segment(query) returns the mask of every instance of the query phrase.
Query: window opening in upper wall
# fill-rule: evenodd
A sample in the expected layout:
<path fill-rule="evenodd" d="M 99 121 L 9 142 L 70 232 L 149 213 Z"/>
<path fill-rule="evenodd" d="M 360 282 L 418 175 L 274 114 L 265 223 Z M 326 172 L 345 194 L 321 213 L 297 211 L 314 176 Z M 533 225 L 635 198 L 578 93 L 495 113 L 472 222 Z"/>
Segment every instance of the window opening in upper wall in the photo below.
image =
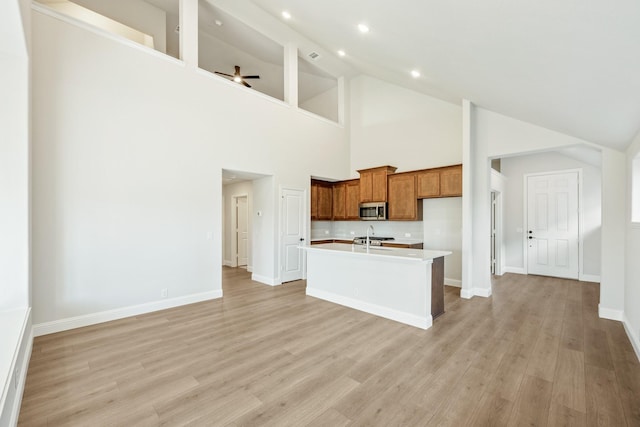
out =
<path fill-rule="evenodd" d="M 313 52 L 307 55 L 298 54 L 298 104 L 300 108 L 335 122 L 339 122 L 339 104 L 338 79 L 322 69 L 311 61 L 320 61 L 323 59 L 317 53 Z"/>
<path fill-rule="evenodd" d="M 73 2 L 65 0 L 38 0 L 38 2 L 70 17 L 141 44 L 179 59 L 179 0 L 74 0 Z"/>
<path fill-rule="evenodd" d="M 277 43 L 204 0 L 199 0 L 199 18 L 198 59 L 200 68 L 237 83 L 243 86 L 280 100 L 284 100 L 284 47 Z"/>

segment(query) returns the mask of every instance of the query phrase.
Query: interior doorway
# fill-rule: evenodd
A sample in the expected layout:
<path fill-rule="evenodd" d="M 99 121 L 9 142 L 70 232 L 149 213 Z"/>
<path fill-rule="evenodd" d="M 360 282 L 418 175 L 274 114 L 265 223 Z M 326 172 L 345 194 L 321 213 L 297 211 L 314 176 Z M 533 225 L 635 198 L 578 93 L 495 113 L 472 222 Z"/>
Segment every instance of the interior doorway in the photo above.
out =
<path fill-rule="evenodd" d="M 248 195 L 243 195 L 241 196 L 234 196 L 233 198 L 235 202 L 235 224 L 231 225 L 235 232 L 235 247 L 233 251 L 236 266 L 241 267 L 246 267 L 248 263 L 249 240 L 248 213 Z"/>
<path fill-rule="evenodd" d="M 282 257 L 281 280 L 283 283 L 302 279 L 304 275 L 304 252 L 298 246 L 305 241 L 306 229 L 305 191 L 297 189 L 282 189 L 281 194 L 282 205 L 281 209 L 282 215 L 282 239 L 281 243 L 282 249 Z"/>
<path fill-rule="evenodd" d="M 526 228 L 525 238 L 526 242 L 528 274 L 533 274 L 573 279 L 577 280 L 579 276 L 579 242 L 580 238 L 579 215 L 579 186 L 580 170 L 527 175 L 526 180 L 527 191 Z"/>

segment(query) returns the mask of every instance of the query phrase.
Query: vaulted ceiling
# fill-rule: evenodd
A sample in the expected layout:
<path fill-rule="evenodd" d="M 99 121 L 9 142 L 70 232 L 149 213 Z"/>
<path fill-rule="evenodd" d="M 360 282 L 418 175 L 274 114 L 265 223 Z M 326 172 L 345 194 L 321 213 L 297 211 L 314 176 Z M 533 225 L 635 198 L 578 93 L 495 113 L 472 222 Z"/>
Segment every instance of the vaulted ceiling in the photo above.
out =
<path fill-rule="evenodd" d="M 329 52 L 346 51 L 343 61 L 356 70 L 408 88 L 454 102 L 465 97 L 481 107 L 619 150 L 625 148 L 640 129 L 640 0 L 536 0 L 445 0 L 324 0 L 320 1 L 282 0 L 250 0 L 257 6 Z M 371 29 L 366 35 L 357 30 L 358 23 L 366 23 Z M 291 13 L 291 19 L 284 21 L 281 14 L 284 9 Z M 409 73 L 415 68 L 422 76 L 414 80 Z"/>

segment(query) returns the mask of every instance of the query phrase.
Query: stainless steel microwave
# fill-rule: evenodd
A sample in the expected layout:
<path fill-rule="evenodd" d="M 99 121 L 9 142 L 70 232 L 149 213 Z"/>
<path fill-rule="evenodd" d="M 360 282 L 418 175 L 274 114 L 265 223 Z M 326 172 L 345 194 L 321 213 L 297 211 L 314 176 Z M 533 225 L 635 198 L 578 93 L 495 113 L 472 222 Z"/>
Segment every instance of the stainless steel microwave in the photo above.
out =
<path fill-rule="evenodd" d="M 383 202 L 374 202 L 372 203 L 361 203 L 359 206 L 359 216 L 361 220 L 387 220 L 387 203 Z"/>

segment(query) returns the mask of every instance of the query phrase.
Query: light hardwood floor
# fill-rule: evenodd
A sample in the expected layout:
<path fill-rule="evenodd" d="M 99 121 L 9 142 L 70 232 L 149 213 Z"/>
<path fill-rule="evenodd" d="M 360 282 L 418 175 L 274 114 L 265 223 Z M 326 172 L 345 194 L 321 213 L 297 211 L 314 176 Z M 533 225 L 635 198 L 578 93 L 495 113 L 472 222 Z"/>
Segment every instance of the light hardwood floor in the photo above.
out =
<path fill-rule="evenodd" d="M 494 280 L 492 298 L 459 299 L 459 289 L 446 287 L 446 311 L 427 332 L 306 296 L 304 281 L 271 288 L 251 281 L 244 270 L 224 268 L 224 298 L 36 338 L 18 425 L 23 426 L 103 426 L 164 425 L 225 426 L 440 426 L 563 425 L 640 426 L 640 365 L 620 323 L 597 318 L 598 288 L 595 284 L 532 276 L 507 275 Z"/>

